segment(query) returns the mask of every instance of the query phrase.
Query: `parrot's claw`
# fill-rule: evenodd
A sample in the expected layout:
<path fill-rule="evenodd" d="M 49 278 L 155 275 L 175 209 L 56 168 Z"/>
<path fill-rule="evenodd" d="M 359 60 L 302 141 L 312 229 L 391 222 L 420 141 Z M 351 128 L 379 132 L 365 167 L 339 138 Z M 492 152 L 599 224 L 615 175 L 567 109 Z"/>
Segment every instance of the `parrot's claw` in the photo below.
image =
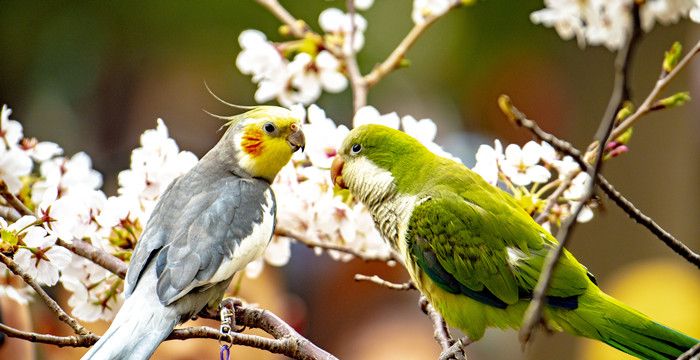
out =
<path fill-rule="evenodd" d="M 244 305 L 241 299 L 232 297 L 228 297 L 223 299 L 219 304 L 219 312 L 223 308 L 228 308 L 232 312 L 234 321 L 233 324 L 235 327 L 236 310 Z M 246 328 L 246 326 L 241 326 L 237 328 L 233 327 L 232 331 L 239 333 L 244 331 Z"/>
<path fill-rule="evenodd" d="M 469 338 L 465 336 L 459 339 L 452 345 L 441 353 L 438 360 L 468 360 L 465 353 L 464 348 L 472 342 Z"/>

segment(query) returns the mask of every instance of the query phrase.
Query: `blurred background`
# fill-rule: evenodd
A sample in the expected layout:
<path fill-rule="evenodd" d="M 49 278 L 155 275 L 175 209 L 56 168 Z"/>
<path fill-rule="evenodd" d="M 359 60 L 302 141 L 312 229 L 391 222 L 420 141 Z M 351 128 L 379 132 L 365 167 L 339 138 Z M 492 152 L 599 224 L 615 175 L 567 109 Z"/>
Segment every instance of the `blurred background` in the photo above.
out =
<path fill-rule="evenodd" d="M 222 98 L 237 104 L 253 104 L 254 85 L 234 67 L 238 51 L 237 34 L 250 27 L 264 31 L 272 40 L 280 40 L 277 20 L 252 0 L 148 2 L 3 1 L 0 7 L 0 102 L 13 107 L 13 117 L 24 124 L 25 135 L 59 143 L 68 155 L 85 150 L 105 179 L 105 192 L 115 194 L 117 172 L 128 167 L 130 151 L 137 146 L 140 134 L 162 116 L 180 147 L 201 156 L 218 140 L 221 122 L 203 113 L 202 108 L 223 115 L 231 112 L 206 93 L 205 82 Z M 412 66 L 391 74 L 370 92 L 369 102 L 381 111 L 434 119 L 438 124 L 438 142 L 471 166 L 477 145 L 497 139 L 521 144 L 531 139 L 526 131 L 512 127 L 499 112 L 495 99 L 503 93 L 544 128 L 584 148 L 590 142 L 611 92 L 613 54 L 603 48 L 580 49 L 574 41 L 562 41 L 554 30 L 531 24 L 529 14 L 543 6 L 540 0 L 514 1 L 480 1 L 474 6 L 454 11 L 436 23 L 408 54 Z M 343 359 L 435 359 L 439 352 L 430 321 L 418 310 L 418 292 L 397 292 L 353 281 L 354 273 L 377 274 L 396 282 L 408 279 L 403 268 L 360 262 L 338 263 L 296 245 L 290 264 L 283 268 L 266 268 L 260 279 L 244 280 L 242 297 L 276 312 L 315 343 Z M 592 222 L 578 226 L 569 248 L 598 278 L 603 290 L 659 321 L 700 338 L 700 271 L 679 257 L 607 200 L 603 209 Z M 624 195 L 692 249 L 700 249 L 699 200 L 700 107 L 695 103 L 645 117 L 636 128 L 630 152 L 608 163 L 604 172 Z M 515 331 L 490 330 L 482 340 L 468 347 L 469 359 L 623 359 L 623 355 L 615 350 L 564 334 L 550 336 L 540 333 L 534 344 L 522 353 Z M 411 1 L 378 0 L 364 15 L 369 24 L 359 61 L 364 73 L 385 58 L 411 27 Z M 690 48 L 700 36 L 697 26 L 686 21 L 676 26 L 658 27 L 643 38 L 633 65 L 633 98 L 639 104 L 651 88 L 659 73 L 663 52 L 677 39 Z M 39 302 L 25 308 L 3 299 L 3 314 L 9 323 L 29 324 L 37 331 L 56 334 L 70 333 Z M 0 358 L 77 359 L 85 350 L 21 343 L 10 339 L 0 350 Z M 216 358 L 219 345 L 207 339 L 165 343 L 156 354 L 159 359 Z M 344 8 L 344 1 L 281 1 L 291 12 L 317 29 L 318 13 L 330 6 Z M 351 96 L 349 90 L 339 95 L 324 94 L 318 103 L 336 122 L 348 124 L 351 117 Z M 673 83 L 670 90 L 700 93 L 700 64 L 696 63 Z M 239 359 L 282 358 L 260 350 L 234 347 L 231 357 Z M 107 327 L 103 322 L 87 325 L 99 334 Z M 59 288 L 55 294 L 65 302 L 66 295 Z"/>

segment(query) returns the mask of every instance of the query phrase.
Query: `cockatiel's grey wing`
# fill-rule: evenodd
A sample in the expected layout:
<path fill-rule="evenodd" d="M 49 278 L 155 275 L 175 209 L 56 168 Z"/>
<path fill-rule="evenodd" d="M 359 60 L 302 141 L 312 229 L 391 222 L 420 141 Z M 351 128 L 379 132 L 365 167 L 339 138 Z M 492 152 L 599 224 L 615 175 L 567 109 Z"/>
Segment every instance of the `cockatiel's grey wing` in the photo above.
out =
<path fill-rule="evenodd" d="M 207 288 L 212 285 L 228 279 L 248 263 L 261 255 L 273 233 L 275 208 L 274 196 L 269 186 L 261 181 L 256 180 L 227 177 L 212 183 L 196 194 L 188 193 L 186 198 L 176 202 L 163 201 L 162 211 L 154 215 L 167 217 L 159 222 L 173 225 L 154 227 L 155 231 L 146 230 L 141 241 L 147 241 L 141 246 L 146 250 L 150 250 L 144 268 L 151 261 L 156 261 L 157 291 L 159 299 L 163 304 L 168 305 L 196 288 Z M 141 257 L 146 256 L 145 252 L 137 254 Z M 175 186 L 174 191 L 180 193 Z"/>

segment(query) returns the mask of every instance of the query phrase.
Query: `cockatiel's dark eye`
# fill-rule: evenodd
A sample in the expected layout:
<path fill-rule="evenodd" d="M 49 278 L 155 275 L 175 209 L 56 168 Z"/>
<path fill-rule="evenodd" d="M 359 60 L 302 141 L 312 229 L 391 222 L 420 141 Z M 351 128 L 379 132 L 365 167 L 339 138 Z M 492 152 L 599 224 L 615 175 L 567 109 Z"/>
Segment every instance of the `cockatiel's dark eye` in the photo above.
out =
<path fill-rule="evenodd" d="M 351 154 L 355 155 L 359 153 L 361 151 L 362 147 L 360 144 L 353 144 L 351 148 Z"/>
<path fill-rule="evenodd" d="M 274 124 L 270 123 L 266 123 L 263 127 L 263 128 L 267 133 L 271 134 L 275 132 L 276 128 Z"/>

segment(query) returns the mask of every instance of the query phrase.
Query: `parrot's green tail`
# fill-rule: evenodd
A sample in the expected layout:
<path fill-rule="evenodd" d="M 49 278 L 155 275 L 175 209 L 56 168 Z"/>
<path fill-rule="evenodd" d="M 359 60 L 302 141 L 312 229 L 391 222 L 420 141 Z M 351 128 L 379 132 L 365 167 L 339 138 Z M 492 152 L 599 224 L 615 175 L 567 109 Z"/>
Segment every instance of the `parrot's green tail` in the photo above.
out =
<path fill-rule="evenodd" d="M 698 343 L 699 341 L 675 330 L 654 322 L 644 315 L 630 308 L 599 290 L 595 289 L 584 294 L 579 300 L 579 308 L 566 314 L 559 315 L 566 321 L 562 325 L 570 331 L 579 335 L 599 340 L 626 353 L 642 359 L 675 359 Z"/>

